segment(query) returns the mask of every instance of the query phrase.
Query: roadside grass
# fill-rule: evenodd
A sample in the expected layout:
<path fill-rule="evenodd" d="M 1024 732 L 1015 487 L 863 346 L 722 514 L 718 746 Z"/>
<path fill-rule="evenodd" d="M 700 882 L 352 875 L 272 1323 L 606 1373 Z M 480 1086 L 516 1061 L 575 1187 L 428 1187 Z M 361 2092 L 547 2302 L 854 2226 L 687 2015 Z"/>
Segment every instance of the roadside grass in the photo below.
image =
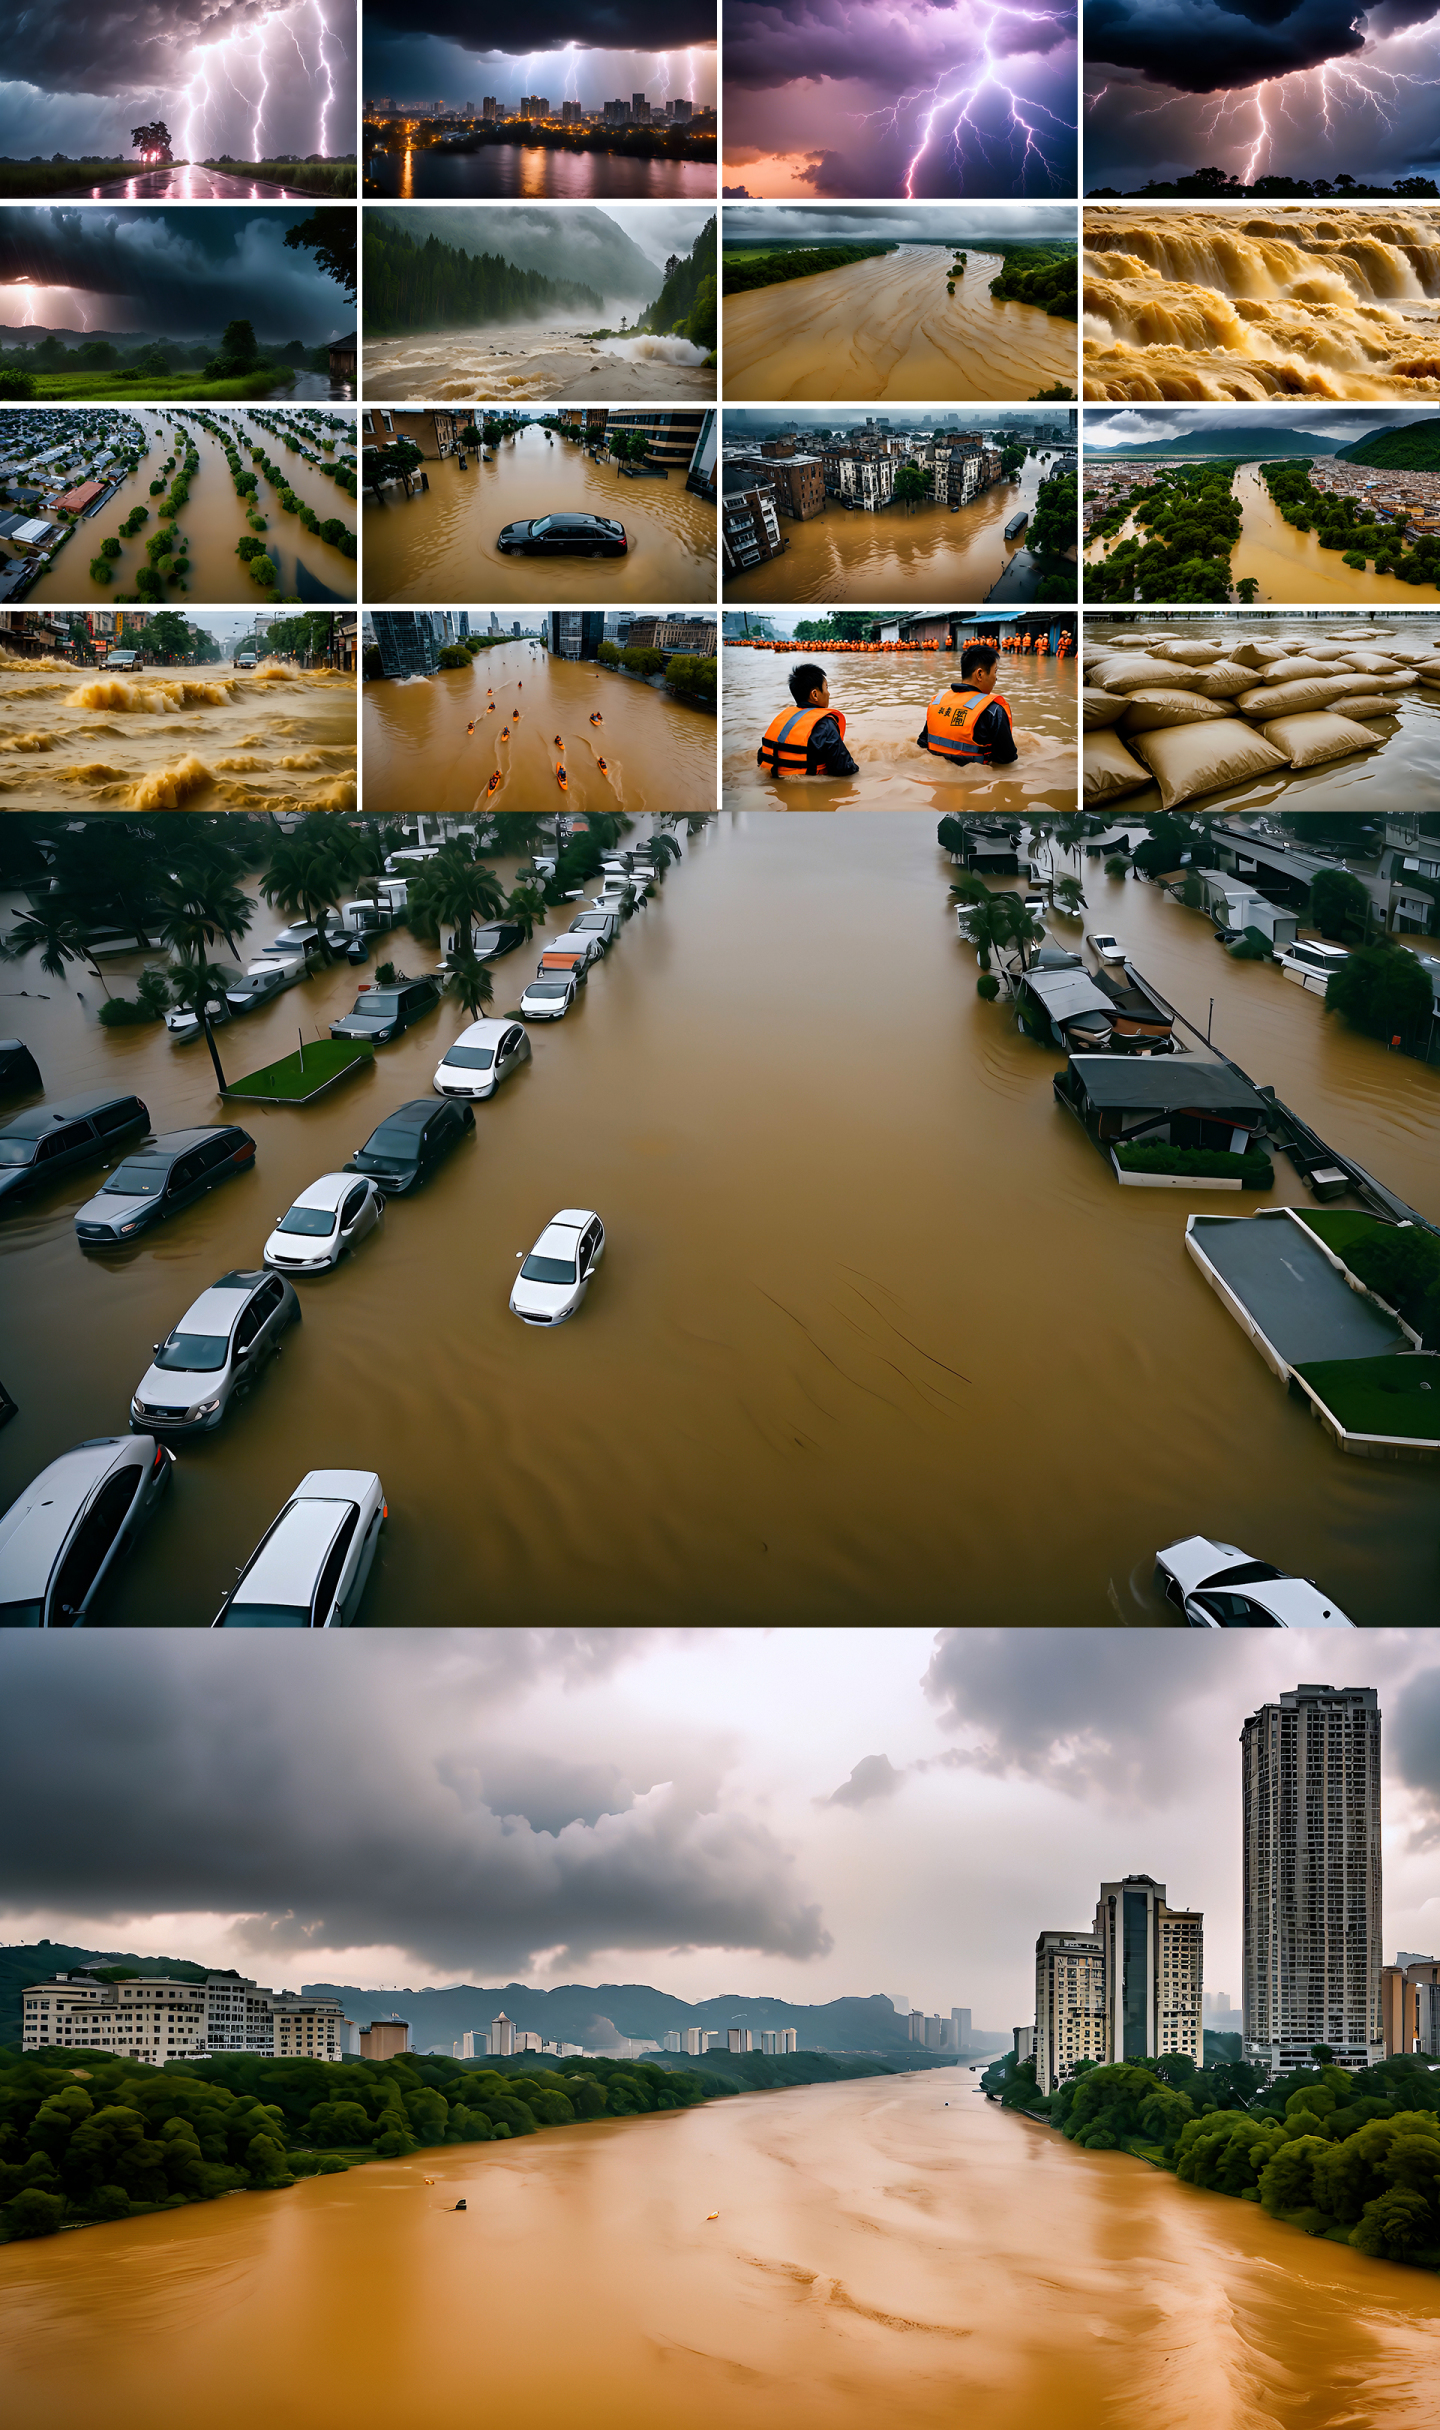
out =
<path fill-rule="evenodd" d="M 356 1041 L 326 1039 L 307 1043 L 303 1049 L 262 1068 L 231 1084 L 226 1094 L 232 1098 L 303 1105 L 350 1072 L 373 1062 L 374 1048 Z"/>
<path fill-rule="evenodd" d="M 1329 1249 L 1343 1258 L 1347 1248 L 1379 1231 L 1390 1229 L 1374 1216 L 1354 1211 L 1335 1210 L 1331 1211 L 1297 1208 L 1295 1212 Z"/>
<path fill-rule="evenodd" d="M 1346 1432 L 1440 1442 L 1440 1354 L 1399 1352 L 1366 1359 L 1314 1362 L 1298 1366 L 1295 1371 L 1314 1391 Z"/>

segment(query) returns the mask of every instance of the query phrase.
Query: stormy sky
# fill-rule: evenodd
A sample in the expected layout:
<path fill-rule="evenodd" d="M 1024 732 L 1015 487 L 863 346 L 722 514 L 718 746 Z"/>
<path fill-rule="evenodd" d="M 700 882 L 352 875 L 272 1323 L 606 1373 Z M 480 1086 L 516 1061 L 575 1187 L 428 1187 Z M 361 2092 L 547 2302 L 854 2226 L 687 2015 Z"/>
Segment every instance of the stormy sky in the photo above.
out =
<path fill-rule="evenodd" d="M 170 130 L 176 158 L 204 159 L 227 152 L 235 159 L 354 151 L 357 71 L 355 13 L 351 0 L 66 0 L 63 6 L 24 3 L 6 12 L 0 88 L 0 154 L 21 159 L 54 154 L 126 157 L 133 127 L 160 117 Z"/>
<path fill-rule="evenodd" d="M 354 328 L 356 312 L 341 287 L 318 268 L 311 252 L 284 247 L 284 233 L 307 212 L 230 207 L 10 207 L 0 214 L 0 327 L 31 326 L 125 332 L 180 338 L 218 333 L 232 317 L 250 318 L 258 337 L 315 344 Z"/>
<path fill-rule="evenodd" d="M 464 0 L 367 0 L 364 9 L 365 96 L 400 102 L 481 102 L 487 93 L 506 103 L 538 90 L 555 104 L 568 97 L 592 108 L 642 91 L 652 103 L 687 97 L 694 106 L 713 106 L 716 98 L 716 0 L 566 0 L 542 11 L 516 11 Z"/>
<path fill-rule="evenodd" d="M 1072 5 L 1007 6 L 997 0 L 782 0 L 725 0 L 724 174 L 727 191 L 772 199 L 808 196 L 1047 197 L 1075 192 L 1075 12 Z"/>
<path fill-rule="evenodd" d="M 932 403 L 909 408 L 831 406 L 827 401 L 808 411 L 804 408 L 726 408 L 724 423 L 727 442 L 819 426 L 833 429 L 863 426 L 868 418 L 891 427 L 928 429 L 940 422 L 951 422 L 963 428 L 981 424 L 987 428 L 1017 421 L 1029 423 L 1044 419 L 1043 409 L 994 407 L 979 408 Z M 802 608 L 796 611 L 802 618 L 813 611 Z"/>
<path fill-rule="evenodd" d="M 1262 433 L 1269 428 L 1283 428 L 1335 439 L 1347 445 L 1373 431 L 1411 426 L 1421 421 L 1440 424 L 1440 415 L 1408 409 L 1332 408 L 1297 401 L 1292 405 L 1227 407 L 1221 412 L 1173 408 L 1106 410 L 1086 409 L 1083 418 L 1085 444 L 1090 447 L 1133 446 L 1195 433 L 1218 421 L 1230 428 L 1242 423 Z"/>
<path fill-rule="evenodd" d="M 1245 180 L 1271 173 L 1310 180 L 1346 175 L 1385 187 L 1407 174 L 1435 175 L 1440 165 L 1440 114 L 1436 108 L 1440 29 L 1434 0 L 1384 0 L 1367 11 L 1350 0 L 1219 0 L 1088 0 L 1085 18 L 1085 184 L 1133 190 L 1147 180 L 1213 165 Z"/>
<path fill-rule="evenodd" d="M 932 2009 L 971 2006 L 978 2026 L 1002 2029 L 1029 2016 L 1034 1940 L 1040 1928 L 1088 1923 L 1100 1879 L 1145 1870 L 1206 1913 L 1207 1987 L 1239 1996 L 1239 1730 L 1249 1710 L 1304 1678 L 1376 1686 L 1384 1715 L 1386 1956 L 1440 1942 L 1440 1661 L 1432 1632 L 1222 1634 L 900 1629 L 364 1632 L 325 1641 L 144 1631 L 0 1639 L 0 1842 L 7 1848 L 1 1929 L 9 1942 L 40 1937 L 233 1964 L 264 1979 L 377 1983 L 653 1981 L 683 1997 L 768 1993 L 804 2001 L 878 1992 Z"/>

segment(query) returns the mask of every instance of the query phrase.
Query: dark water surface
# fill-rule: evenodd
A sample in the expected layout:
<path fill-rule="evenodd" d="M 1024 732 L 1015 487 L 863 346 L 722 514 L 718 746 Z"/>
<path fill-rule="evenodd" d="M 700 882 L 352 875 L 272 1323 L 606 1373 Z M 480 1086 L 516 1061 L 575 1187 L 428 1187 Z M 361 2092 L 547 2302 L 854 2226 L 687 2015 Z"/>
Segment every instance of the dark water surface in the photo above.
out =
<path fill-rule="evenodd" d="M 715 199 L 717 188 L 716 164 L 640 158 L 617 153 L 560 150 L 518 144 L 489 145 L 474 153 L 440 157 L 428 150 L 369 156 L 366 165 L 367 189 L 386 199 L 467 200 L 478 198 L 534 198 L 636 200 Z"/>

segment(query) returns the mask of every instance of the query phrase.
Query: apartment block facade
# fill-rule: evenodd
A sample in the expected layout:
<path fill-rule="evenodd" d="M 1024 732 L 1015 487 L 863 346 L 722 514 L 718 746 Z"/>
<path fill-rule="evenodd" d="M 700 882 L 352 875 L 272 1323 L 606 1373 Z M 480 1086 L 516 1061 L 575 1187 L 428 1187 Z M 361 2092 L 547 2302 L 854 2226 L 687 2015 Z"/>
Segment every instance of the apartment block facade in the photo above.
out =
<path fill-rule="evenodd" d="M 1203 1916 L 1198 1912 L 1172 1909 L 1163 1884 L 1140 1874 L 1101 1885 L 1094 1930 L 1101 1947 L 1105 1971 L 1107 2057 L 1120 2061 L 1180 2053 L 1203 2065 Z"/>
<path fill-rule="evenodd" d="M 113 1982 L 92 1973 L 74 1972 L 25 1988 L 22 1994 L 22 2048 L 32 2052 L 44 2049 L 91 2050 L 148 2064 L 234 2052 L 273 2056 L 310 2056 L 338 2062 L 346 2048 L 345 2014 L 337 1998 L 272 1992 L 235 1975 L 216 1975 L 197 1982 L 150 1976 Z"/>
<path fill-rule="evenodd" d="M 1104 1953 L 1096 1935 L 1057 1929 L 1041 1931 L 1036 1944 L 1036 2004 L 1032 2046 L 1038 2088 L 1047 2095 L 1072 2078 L 1081 2061 L 1097 2063 L 1109 2057 L 1106 2017 Z"/>

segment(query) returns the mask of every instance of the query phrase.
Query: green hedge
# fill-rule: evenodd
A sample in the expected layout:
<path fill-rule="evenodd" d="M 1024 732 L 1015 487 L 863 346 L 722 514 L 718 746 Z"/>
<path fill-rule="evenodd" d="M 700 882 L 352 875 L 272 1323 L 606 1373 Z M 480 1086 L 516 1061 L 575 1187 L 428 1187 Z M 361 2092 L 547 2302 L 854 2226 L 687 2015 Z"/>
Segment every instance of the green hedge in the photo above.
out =
<path fill-rule="evenodd" d="M 1179 1148 L 1164 1144 L 1146 1145 L 1121 1145 L 1114 1148 L 1117 1163 L 1125 1170 L 1198 1178 L 1239 1179 L 1246 1188 L 1266 1189 L 1273 1185 L 1274 1174 L 1271 1159 L 1263 1151 L 1246 1154 Z"/>

